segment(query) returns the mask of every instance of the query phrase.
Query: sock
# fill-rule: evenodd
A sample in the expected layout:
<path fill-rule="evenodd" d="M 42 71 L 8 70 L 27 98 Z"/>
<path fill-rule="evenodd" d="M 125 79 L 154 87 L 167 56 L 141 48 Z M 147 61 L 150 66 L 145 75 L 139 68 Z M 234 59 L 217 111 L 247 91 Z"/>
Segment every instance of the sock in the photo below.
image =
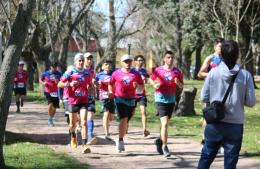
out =
<path fill-rule="evenodd" d="M 119 138 L 119 141 L 123 141 L 123 138 Z"/>
<path fill-rule="evenodd" d="M 85 145 L 87 143 L 87 139 L 82 139 L 82 145 Z"/>
<path fill-rule="evenodd" d="M 94 125 L 94 121 L 93 120 L 89 120 L 88 123 L 88 137 L 90 140 L 93 136 Z"/>
<path fill-rule="evenodd" d="M 76 138 L 76 135 L 75 130 L 74 132 L 70 132 L 70 136 L 74 138 Z"/>

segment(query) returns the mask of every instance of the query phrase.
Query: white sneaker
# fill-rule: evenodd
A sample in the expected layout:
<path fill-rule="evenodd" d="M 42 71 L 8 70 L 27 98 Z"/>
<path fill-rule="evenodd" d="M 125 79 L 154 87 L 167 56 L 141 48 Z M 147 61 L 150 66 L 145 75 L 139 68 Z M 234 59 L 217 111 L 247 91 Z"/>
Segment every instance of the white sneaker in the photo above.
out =
<path fill-rule="evenodd" d="M 116 151 L 120 153 L 120 152 L 125 151 L 124 142 L 125 141 L 118 141 L 117 139 L 116 144 Z"/>

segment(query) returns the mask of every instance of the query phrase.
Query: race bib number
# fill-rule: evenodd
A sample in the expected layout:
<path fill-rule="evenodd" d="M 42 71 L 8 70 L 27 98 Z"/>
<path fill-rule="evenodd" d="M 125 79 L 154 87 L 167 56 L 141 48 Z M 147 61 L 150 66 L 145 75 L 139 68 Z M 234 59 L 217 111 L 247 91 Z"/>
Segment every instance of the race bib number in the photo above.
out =
<path fill-rule="evenodd" d="M 102 92 L 102 97 L 104 98 L 108 98 L 108 92 Z"/>
<path fill-rule="evenodd" d="M 143 90 L 137 89 L 136 90 L 136 94 L 143 94 L 145 92 Z"/>
<path fill-rule="evenodd" d="M 25 87 L 24 83 L 18 83 L 17 86 L 19 88 L 24 88 Z"/>
<path fill-rule="evenodd" d="M 57 92 L 51 92 L 50 95 L 52 97 L 58 97 Z"/>
<path fill-rule="evenodd" d="M 75 96 L 80 97 L 82 97 L 86 95 L 85 91 L 81 91 L 77 90 L 75 92 Z"/>

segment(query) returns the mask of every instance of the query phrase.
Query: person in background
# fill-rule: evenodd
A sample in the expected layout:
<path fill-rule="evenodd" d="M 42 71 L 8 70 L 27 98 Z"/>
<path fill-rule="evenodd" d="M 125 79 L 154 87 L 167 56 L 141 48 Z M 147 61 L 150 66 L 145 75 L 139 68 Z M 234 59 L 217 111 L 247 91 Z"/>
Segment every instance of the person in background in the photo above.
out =
<path fill-rule="evenodd" d="M 88 127 L 88 143 L 86 144 L 92 145 L 96 144 L 97 140 L 95 136 L 94 138 L 94 115 L 96 111 L 95 106 L 95 95 L 96 91 L 94 83 L 95 79 L 94 67 L 93 64 L 94 64 L 93 59 L 93 55 L 90 53 L 88 52 L 84 54 L 84 68 L 90 71 L 91 73 L 91 82 L 88 91 L 89 92 L 88 97 L 88 117 L 87 121 Z"/>
<path fill-rule="evenodd" d="M 103 126 L 105 134 L 105 139 L 110 140 L 112 140 L 110 135 L 109 128 L 110 122 L 111 122 L 113 118 L 113 114 L 115 113 L 114 99 L 113 95 L 109 95 L 108 86 L 112 73 L 111 69 L 112 67 L 112 61 L 110 60 L 104 60 L 103 64 L 102 65 L 102 70 L 104 71 L 99 72 L 96 77 L 96 82 L 97 86 L 99 89 L 99 97 L 101 105 L 101 111 L 103 114 Z"/>
<path fill-rule="evenodd" d="M 119 124 L 118 128 L 119 132 L 119 138 L 116 142 L 116 151 L 119 152 L 125 151 L 124 141 L 124 137 L 126 133 L 128 123 L 130 120 L 133 114 L 135 107 L 135 101 L 136 91 L 137 89 L 142 90 L 143 88 L 144 83 L 142 79 L 140 74 L 133 69 L 132 68 L 132 56 L 126 54 L 121 57 L 121 60 L 122 68 L 117 69 L 112 75 L 108 86 L 109 95 L 110 99 L 113 95 L 113 92 L 115 96 L 115 102 L 118 115 L 119 119 Z M 115 92 L 112 90 L 115 89 Z"/>
<path fill-rule="evenodd" d="M 56 112 L 56 108 L 60 108 L 59 107 L 58 88 L 57 85 L 60 80 L 62 73 L 61 72 L 57 70 L 58 64 L 57 62 L 53 62 L 52 64 L 51 62 L 51 66 L 50 70 L 45 71 L 41 76 L 40 81 L 41 83 L 44 87 L 44 94 L 48 102 L 48 114 L 49 116 L 48 121 L 48 125 L 50 126 L 54 126 L 53 118 Z"/>
<path fill-rule="evenodd" d="M 156 110 L 157 108 L 157 115 L 159 115 L 161 123 L 160 134 L 160 138 L 156 139 L 155 142 L 158 154 L 162 154 L 166 157 L 169 157 L 171 154 L 169 150 L 167 145 L 168 133 L 168 124 L 174 110 L 174 108 L 176 100 L 176 86 L 180 87 L 178 88 L 183 88 L 183 76 L 181 72 L 178 68 L 174 67 L 174 55 L 172 51 L 166 51 L 166 52 L 163 59 L 164 61 L 164 65 L 162 66 L 157 67 L 152 73 L 150 82 L 152 86 L 156 89 L 155 96 Z"/>
<path fill-rule="evenodd" d="M 26 95 L 26 88 L 28 76 L 28 74 L 26 70 L 24 70 L 24 63 L 23 61 L 19 61 L 18 66 L 18 68 L 15 75 L 14 84 L 14 91 L 16 99 L 16 104 L 17 108 L 16 112 L 20 112 L 20 106 L 23 107 L 24 103 L 24 99 Z"/>
<path fill-rule="evenodd" d="M 144 87 L 142 90 L 137 89 L 136 92 L 136 107 L 139 101 L 141 113 L 142 118 L 143 132 L 143 136 L 145 137 L 149 135 L 150 133 L 148 129 L 147 128 L 147 113 L 146 115 L 147 99 L 145 89 Z M 143 55 L 138 55 L 134 57 L 135 65 L 135 66 L 134 70 L 138 72 L 141 76 L 145 84 L 146 82 L 147 84 L 147 79 L 149 76 L 145 68 L 143 68 L 145 60 Z"/>
<path fill-rule="evenodd" d="M 216 100 L 221 101 L 230 83 L 233 76 L 237 75 L 234 82 L 233 87 L 230 92 L 225 103 L 225 115 L 224 119 L 220 120 L 219 122 L 207 124 L 204 132 L 205 142 L 201 152 L 201 156 L 198 165 L 197 169 L 209 169 L 212 162 L 213 162 L 220 147 L 222 145 L 224 149 L 224 169 L 235 169 L 239 158 L 239 154 L 241 147 L 243 135 L 244 113 L 244 106 L 248 106 L 251 107 L 255 105 L 256 99 L 253 81 L 251 74 L 247 71 L 241 68 L 240 65 L 236 64 L 239 54 L 239 48 L 238 43 L 232 40 L 228 40 L 223 42 L 222 43 L 221 50 L 221 54 L 223 61 L 216 68 L 211 70 L 207 76 L 202 88 L 201 93 L 201 98 L 204 103 L 209 104 Z"/>
<path fill-rule="evenodd" d="M 221 49 L 222 43 L 224 40 L 223 38 L 219 37 L 217 37 L 214 41 L 214 53 L 206 57 L 198 73 L 198 77 L 202 79 L 206 78 L 210 70 L 215 68 L 221 63 L 222 59 L 220 55 L 221 55 Z M 204 133 L 205 128 L 206 124 L 206 122 L 204 118 L 202 120 L 202 133 Z M 201 142 L 201 150 L 204 144 L 204 134 L 203 134 L 203 138 Z M 221 148 L 220 151 L 221 154 L 223 152 L 223 148 Z"/>

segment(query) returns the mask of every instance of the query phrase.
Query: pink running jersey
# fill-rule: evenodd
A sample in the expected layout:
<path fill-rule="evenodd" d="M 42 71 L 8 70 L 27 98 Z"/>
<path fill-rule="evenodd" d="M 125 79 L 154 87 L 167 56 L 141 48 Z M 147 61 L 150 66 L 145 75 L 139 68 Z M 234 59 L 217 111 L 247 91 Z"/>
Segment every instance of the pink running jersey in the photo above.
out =
<path fill-rule="evenodd" d="M 157 67 L 152 73 L 151 78 L 154 82 L 157 79 L 160 85 L 158 89 L 156 89 L 155 97 L 155 101 L 158 102 L 162 102 L 166 103 L 175 102 L 176 84 L 174 81 L 174 80 L 176 76 L 179 80 L 179 81 L 183 83 L 183 77 L 181 71 L 177 68 L 175 67 L 170 70 L 165 69 L 163 66 L 159 66 L 161 67 Z"/>
<path fill-rule="evenodd" d="M 16 70 L 15 78 L 15 82 L 14 80 L 15 86 L 15 88 L 24 88 L 26 87 L 26 83 L 28 78 L 27 71 L 23 70 L 21 72 L 17 71 Z"/>
<path fill-rule="evenodd" d="M 46 85 L 44 87 L 44 92 L 49 93 L 53 93 L 51 94 L 55 95 L 55 92 L 57 96 L 58 89 L 57 85 L 62 75 L 61 72 L 57 71 L 52 73 L 51 70 L 47 70 L 49 71 L 45 71 L 41 76 L 41 80 L 44 82 L 46 82 Z"/>
<path fill-rule="evenodd" d="M 130 72 L 125 72 L 121 70 L 123 69 L 117 69 L 112 75 L 110 80 L 110 84 L 115 86 L 115 96 L 119 97 L 130 98 L 135 98 L 136 93 L 136 89 L 134 88 L 133 83 L 136 82 L 140 85 L 143 85 L 144 83 L 140 74 L 136 71 L 132 69 L 131 68 Z"/>
<path fill-rule="evenodd" d="M 73 70 L 66 71 L 63 75 L 61 79 L 62 82 L 66 83 L 74 81 L 78 81 L 78 85 L 74 87 L 68 87 L 68 102 L 70 105 L 83 104 L 87 104 L 88 102 L 88 89 L 87 87 L 90 82 L 91 78 L 91 74 L 89 70 L 85 69 L 84 69 L 81 71 L 80 71 L 75 68 L 71 69 Z"/>

